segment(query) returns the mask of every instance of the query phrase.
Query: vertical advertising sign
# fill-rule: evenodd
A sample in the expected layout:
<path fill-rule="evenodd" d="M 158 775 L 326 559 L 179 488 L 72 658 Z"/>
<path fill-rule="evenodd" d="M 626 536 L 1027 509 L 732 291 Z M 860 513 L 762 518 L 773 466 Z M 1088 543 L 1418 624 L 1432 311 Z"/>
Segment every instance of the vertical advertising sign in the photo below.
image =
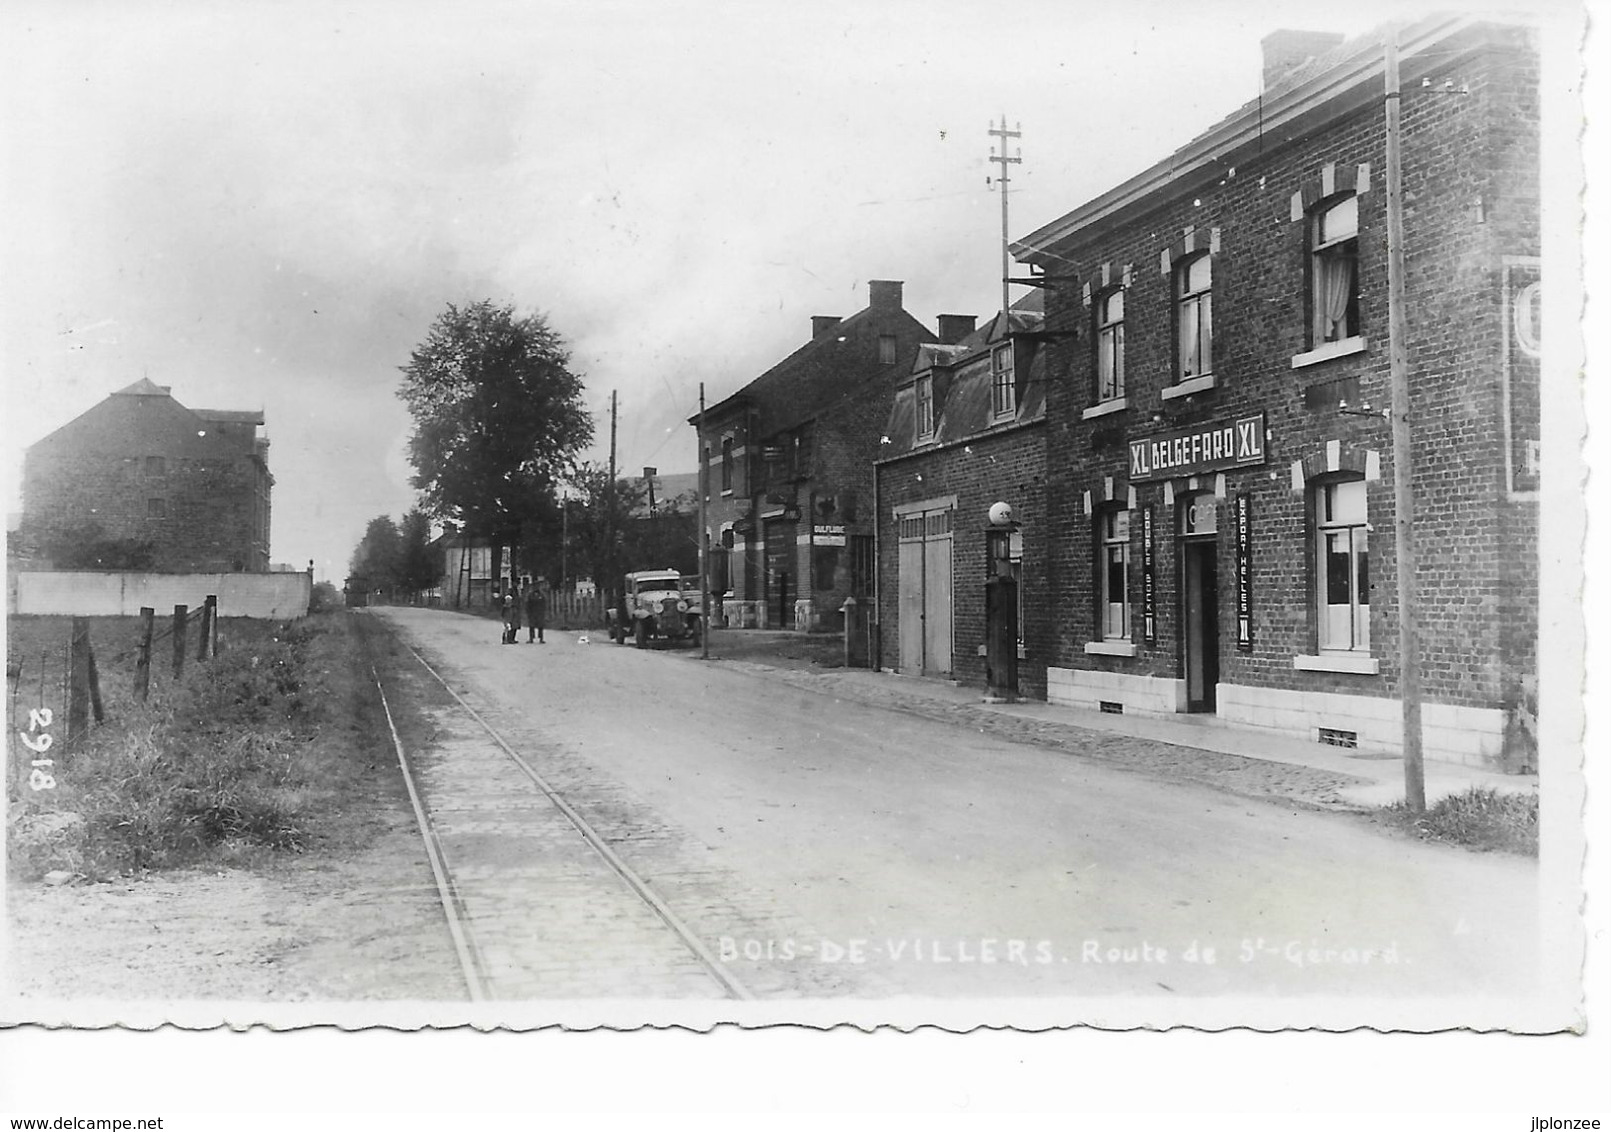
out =
<path fill-rule="evenodd" d="M 1143 616 L 1145 642 L 1150 645 L 1156 643 L 1155 541 L 1154 505 L 1148 504 L 1143 508 L 1142 515 Z"/>
<path fill-rule="evenodd" d="M 1251 614 L 1251 574 L 1252 560 L 1251 537 L 1251 502 L 1249 493 L 1236 496 L 1235 511 L 1235 545 L 1237 650 L 1247 652 L 1253 651 L 1253 634 Z"/>

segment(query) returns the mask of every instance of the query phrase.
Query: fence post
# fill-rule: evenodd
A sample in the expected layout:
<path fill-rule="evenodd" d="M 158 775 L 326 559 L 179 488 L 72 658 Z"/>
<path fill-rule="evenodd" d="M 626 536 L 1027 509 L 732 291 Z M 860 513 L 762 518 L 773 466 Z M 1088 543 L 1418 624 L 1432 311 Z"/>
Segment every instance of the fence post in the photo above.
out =
<path fill-rule="evenodd" d="M 197 660 L 206 661 L 212 653 L 210 648 L 213 632 L 213 623 L 216 607 L 216 595 L 209 595 L 205 598 L 201 613 L 198 639 Z"/>
<path fill-rule="evenodd" d="M 185 658 L 185 641 L 188 612 L 188 606 L 183 604 L 175 604 L 173 614 L 172 636 L 173 642 L 173 675 L 176 680 L 182 676 Z"/>
<path fill-rule="evenodd" d="M 74 616 L 72 620 L 69 650 L 69 683 L 67 736 L 68 742 L 76 739 L 86 731 L 88 726 L 89 702 L 88 629 L 86 619 Z"/>
<path fill-rule="evenodd" d="M 149 699 L 151 649 L 154 625 L 154 607 L 140 607 L 141 633 L 137 656 L 135 689 L 138 699 L 143 702 Z"/>
<path fill-rule="evenodd" d="M 85 644 L 87 655 L 87 669 L 89 697 L 94 720 L 98 724 L 104 723 L 105 716 L 98 676 L 98 671 L 92 642 L 86 630 Z"/>

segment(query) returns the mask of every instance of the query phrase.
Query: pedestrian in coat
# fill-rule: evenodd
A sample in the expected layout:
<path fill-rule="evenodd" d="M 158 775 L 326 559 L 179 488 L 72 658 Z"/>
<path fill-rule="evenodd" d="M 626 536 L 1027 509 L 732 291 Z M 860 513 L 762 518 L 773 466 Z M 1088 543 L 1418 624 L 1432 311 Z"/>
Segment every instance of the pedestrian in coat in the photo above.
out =
<path fill-rule="evenodd" d="M 509 644 L 518 643 L 518 630 L 520 626 L 520 604 L 512 586 L 502 597 L 502 615 L 504 627 L 503 643 Z"/>
<path fill-rule="evenodd" d="M 545 599 L 539 584 L 534 583 L 531 579 L 527 579 L 524 595 L 524 603 L 528 635 L 528 642 L 545 643 L 543 634 L 545 625 Z"/>

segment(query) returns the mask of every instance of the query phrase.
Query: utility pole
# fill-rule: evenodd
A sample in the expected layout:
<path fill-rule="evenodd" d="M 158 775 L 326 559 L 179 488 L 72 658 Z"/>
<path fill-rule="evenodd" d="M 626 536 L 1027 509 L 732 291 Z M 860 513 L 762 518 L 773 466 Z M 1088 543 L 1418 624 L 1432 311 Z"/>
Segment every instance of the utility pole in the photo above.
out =
<path fill-rule="evenodd" d="M 699 387 L 699 416 L 698 441 L 699 475 L 696 482 L 698 494 L 699 566 L 701 603 L 700 624 L 701 658 L 709 660 L 709 633 L 712 622 L 708 564 L 709 552 L 709 535 L 707 525 L 707 507 L 709 472 L 709 451 L 706 441 L 705 422 L 705 389 L 702 381 Z"/>
<path fill-rule="evenodd" d="M 1009 309 L 1009 210 L 1008 198 L 1010 182 L 1008 165 L 1021 163 L 1021 152 L 1012 156 L 1008 155 L 1007 139 L 1021 137 L 1019 124 L 1009 131 L 1004 112 L 999 129 L 992 125 L 988 131 L 990 135 L 999 139 L 999 153 L 995 152 L 994 146 L 989 160 L 1000 166 L 1000 172 L 995 176 L 1001 199 L 1001 268 L 1002 308 L 1004 312 Z"/>
<path fill-rule="evenodd" d="M 618 417 L 617 391 L 612 390 L 611 399 L 609 465 L 606 501 L 606 526 L 607 546 L 605 558 L 612 577 L 606 580 L 605 590 L 606 600 L 610 600 L 609 595 L 617 592 L 616 587 L 620 585 L 618 553 L 616 534 L 617 421 Z M 625 609 L 617 599 L 618 612 Z M 620 630 L 625 631 L 623 622 Z"/>
<path fill-rule="evenodd" d="M 1406 806 L 1413 812 L 1423 812 L 1426 806 L 1423 755 L 1416 560 L 1413 529 L 1412 450 L 1409 383 L 1407 368 L 1407 327 L 1404 288 L 1404 246 L 1401 155 L 1401 102 L 1397 24 L 1388 30 L 1385 52 L 1386 187 L 1391 423 L 1393 450 L 1397 598 L 1398 604 L 1400 677 L 1403 717 L 1403 748 Z"/>

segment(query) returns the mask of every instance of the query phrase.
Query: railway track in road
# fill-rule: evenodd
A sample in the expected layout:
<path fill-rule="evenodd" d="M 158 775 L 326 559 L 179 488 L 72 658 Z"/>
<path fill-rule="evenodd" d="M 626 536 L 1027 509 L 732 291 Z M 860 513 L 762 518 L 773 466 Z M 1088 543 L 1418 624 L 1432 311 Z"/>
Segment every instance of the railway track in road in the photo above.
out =
<path fill-rule="evenodd" d="M 633 997 L 727 998 L 745 1000 L 754 997 L 654 888 L 535 766 L 530 752 L 523 752 L 412 646 L 399 642 L 452 703 L 434 714 L 433 755 L 406 750 L 381 673 L 371 663 L 371 676 L 379 696 L 470 999 Z"/>

